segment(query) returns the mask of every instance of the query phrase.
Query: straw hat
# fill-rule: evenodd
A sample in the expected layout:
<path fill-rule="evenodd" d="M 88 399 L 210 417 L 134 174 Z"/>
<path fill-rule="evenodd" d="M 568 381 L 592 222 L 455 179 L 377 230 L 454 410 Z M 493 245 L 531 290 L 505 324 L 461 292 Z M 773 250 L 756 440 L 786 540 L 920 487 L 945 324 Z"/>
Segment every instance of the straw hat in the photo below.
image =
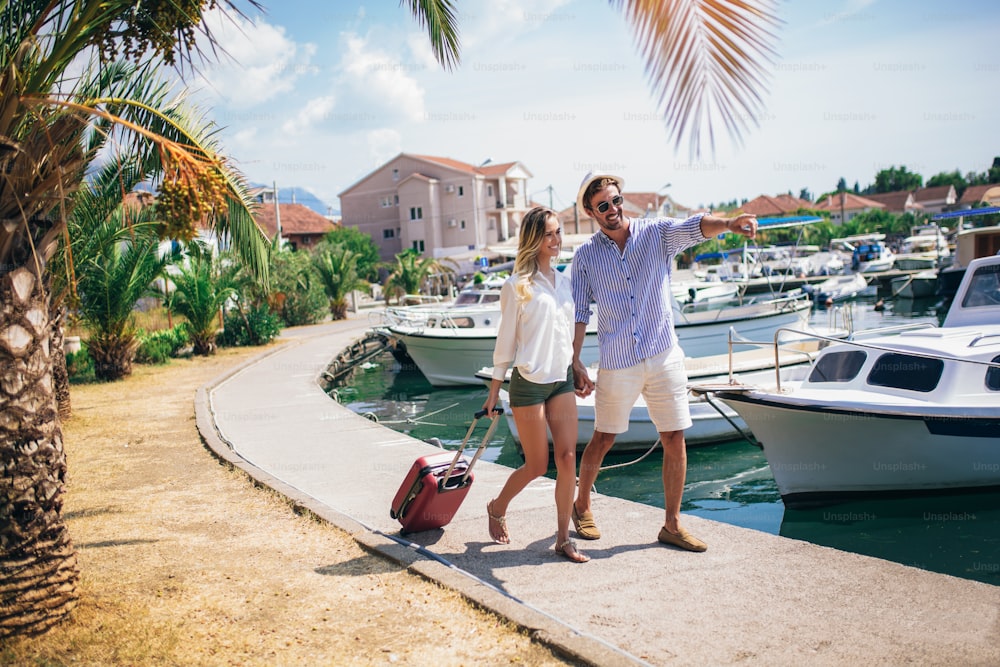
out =
<path fill-rule="evenodd" d="M 624 189 L 624 181 L 621 177 L 604 173 L 598 173 L 590 172 L 584 178 L 579 188 L 576 203 L 579 210 L 583 212 L 587 211 L 583 200 L 585 192 L 592 182 L 605 178 L 613 179 L 618 183 L 619 193 Z"/>

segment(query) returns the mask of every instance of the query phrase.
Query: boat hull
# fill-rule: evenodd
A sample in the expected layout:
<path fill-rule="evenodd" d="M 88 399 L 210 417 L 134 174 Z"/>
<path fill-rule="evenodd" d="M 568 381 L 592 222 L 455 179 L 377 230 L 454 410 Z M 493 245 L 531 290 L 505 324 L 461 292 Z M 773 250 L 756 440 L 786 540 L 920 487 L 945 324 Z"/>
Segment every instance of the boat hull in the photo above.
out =
<path fill-rule="evenodd" d="M 892 295 L 905 298 L 922 298 L 936 295 L 937 289 L 937 273 L 927 276 L 916 275 L 896 277 L 891 280 Z"/>
<path fill-rule="evenodd" d="M 860 405 L 853 408 L 832 408 L 827 405 L 798 405 L 774 395 L 765 398 L 736 392 L 722 392 L 719 397 L 742 417 L 763 448 L 783 501 L 793 505 L 853 496 L 901 492 L 912 493 L 1000 486 L 1000 409 L 982 413 L 978 417 L 944 412 L 935 415 L 897 412 Z"/>

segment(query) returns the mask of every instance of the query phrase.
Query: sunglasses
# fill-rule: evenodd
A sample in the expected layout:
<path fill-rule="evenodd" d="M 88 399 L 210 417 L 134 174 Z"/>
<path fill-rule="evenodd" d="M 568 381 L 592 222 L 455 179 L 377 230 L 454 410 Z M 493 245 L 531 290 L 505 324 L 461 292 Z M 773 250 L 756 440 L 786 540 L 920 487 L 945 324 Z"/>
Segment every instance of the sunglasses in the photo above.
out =
<path fill-rule="evenodd" d="M 623 198 L 620 194 L 612 198 L 610 202 L 606 201 L 602 202 L 596 206 L 596 211 L 601 214 L 606 213 L 611 206 L 619 207 L 623 202 Z"/>

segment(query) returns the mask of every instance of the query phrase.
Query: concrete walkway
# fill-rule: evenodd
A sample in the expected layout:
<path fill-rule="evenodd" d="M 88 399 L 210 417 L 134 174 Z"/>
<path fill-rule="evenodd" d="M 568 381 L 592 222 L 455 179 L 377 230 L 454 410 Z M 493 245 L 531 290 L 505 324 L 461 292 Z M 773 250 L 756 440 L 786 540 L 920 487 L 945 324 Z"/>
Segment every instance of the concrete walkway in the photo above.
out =
<path fill-rule="evenodd" d="M 364 419 L 329 398 L 316 381 L 332 359 L 370 328 L 363 313 L 356 319 L 286 332 L 288 342 L 204 386 L 196 397 L 197 425 L 208 446 L 222 457 L 324 519 L 352 533 L 361 544 L 430 577 L 531 630 L 537 638 L 575 662 L 597 665 L 780 665 L 907 664 L 1000 665 L 1000 588 L 686 515 L 685 524 L 711 546 L 705 554 L 693 554 L 656 544 L 656 535 L 663 518 L 661 509 L 605 496 L 595 495 L 594 513 L 604 535 L 600 541 L 578 543 L 594 560 L 576 565 L 553 555 L 555 515 L 552 480 L 536 480 L 512 504 L 507 517 L 513 544 L 496 546 L 488 537 L 485 505 L 499 490 L 511 469 L 484 461 L 477 465 L 475 482 L 454 520 L 442 529 L 400 537 L 398 523 L 388 515 L 391 500 L 414 459 L 438 450 L 433 446 Z"/>

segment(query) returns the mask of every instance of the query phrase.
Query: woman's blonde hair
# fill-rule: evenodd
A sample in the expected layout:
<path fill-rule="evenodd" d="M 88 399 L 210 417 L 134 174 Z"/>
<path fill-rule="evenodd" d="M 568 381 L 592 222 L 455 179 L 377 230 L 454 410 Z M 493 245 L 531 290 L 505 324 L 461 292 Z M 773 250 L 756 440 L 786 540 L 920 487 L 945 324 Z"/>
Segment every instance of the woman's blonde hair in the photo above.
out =
<path fill-rule="evenodd" d="M 537 259 L 544 241 L 546 232 L 546 224 L 549 218 L 557 215 L 552 209 L 538 206 L 534 208 L 527 213 L 523 219 L 520 229 L 517 255 L 514 264 L 513 272 L 517 279 L 515 287 L 519 300 L 526 301 L 531 299 L 530 286 L 538 267 Z"/>

